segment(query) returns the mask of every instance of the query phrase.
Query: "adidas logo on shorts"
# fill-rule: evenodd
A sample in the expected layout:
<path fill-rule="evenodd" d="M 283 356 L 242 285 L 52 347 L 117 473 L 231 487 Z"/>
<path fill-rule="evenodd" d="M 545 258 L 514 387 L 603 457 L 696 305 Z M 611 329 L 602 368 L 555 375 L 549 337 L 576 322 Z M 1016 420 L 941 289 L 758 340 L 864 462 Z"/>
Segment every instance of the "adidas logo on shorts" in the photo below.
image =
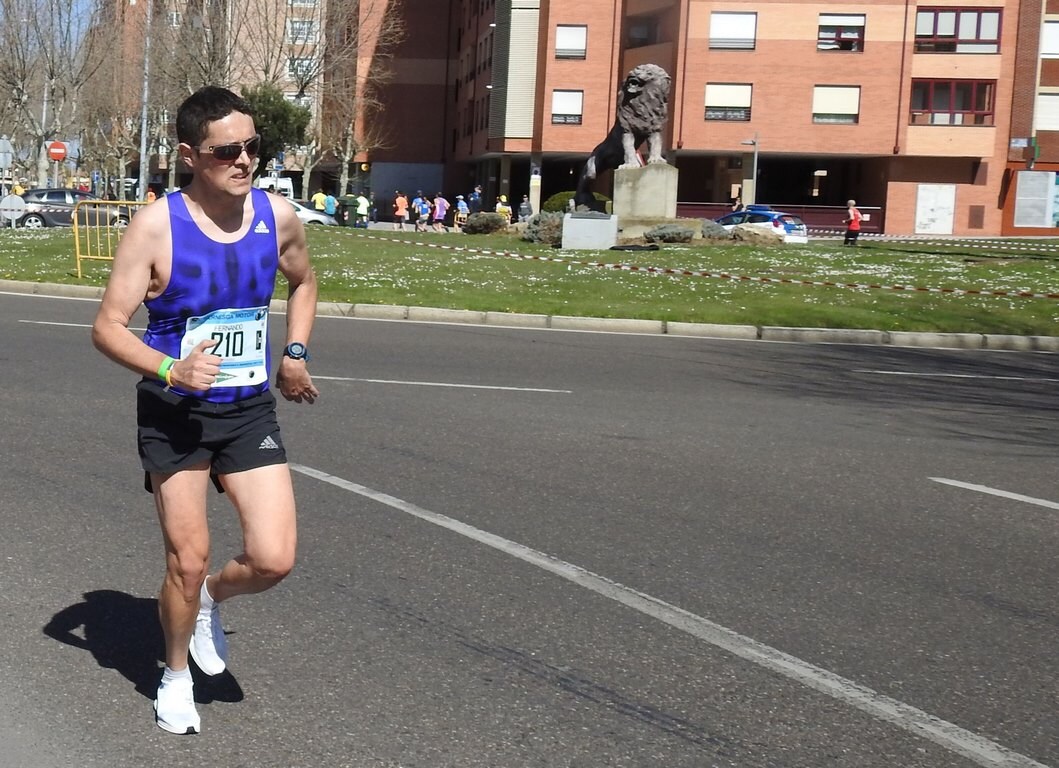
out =
<path fill-rule="evenodd" d="M 266 436 L 259 446 L 259 450 L 278 450 L 279 446 L 272 436 Z"/>

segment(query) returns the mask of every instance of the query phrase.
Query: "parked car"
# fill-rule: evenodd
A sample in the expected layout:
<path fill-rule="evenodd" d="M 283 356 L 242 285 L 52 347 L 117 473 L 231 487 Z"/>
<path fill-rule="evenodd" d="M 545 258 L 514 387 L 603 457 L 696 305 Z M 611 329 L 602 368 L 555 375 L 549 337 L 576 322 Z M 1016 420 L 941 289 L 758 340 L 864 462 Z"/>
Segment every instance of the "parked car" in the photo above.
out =
<path fill-rule="evenodd" d="M 294 207 L 296 214 L 303 224 L 308 225 L 329 225 L 333 226 L 337 225 L 336 219 L 332 216 L 316 210 L 307 206 L 302 202 L 291 200 L 287 201 Z"/>
<path fill-rule="evenodd" d="M 766 205 L 751 204 L 741 211 L 734 211 L 714 220 L 728 231 L 736 226 L 748 224 L 771 230 L 778 230 L 782 229 L 785 243 L 808 244 L 808 233 L 807 226 L 801 218 L 792 214 L 774 210 Z"/>
<path fill-rule="evenodd" d="M 22 195 L 27 205 L 24 213 L 17 223 L 21 227 L 31 229 L 59 226 L 72 226 L 75 207 L 78 202 L 102 199 L 90 193 L 75 189 L 56 188 L 27 189 Z M 109 205 L 98 208 L 82 208 L 80 223 L 94 225 L 108 222 L 112 226 L 120 228 L 127 226 L 132 215 L 132 210 L 129 206 L 115 205 Z"/>

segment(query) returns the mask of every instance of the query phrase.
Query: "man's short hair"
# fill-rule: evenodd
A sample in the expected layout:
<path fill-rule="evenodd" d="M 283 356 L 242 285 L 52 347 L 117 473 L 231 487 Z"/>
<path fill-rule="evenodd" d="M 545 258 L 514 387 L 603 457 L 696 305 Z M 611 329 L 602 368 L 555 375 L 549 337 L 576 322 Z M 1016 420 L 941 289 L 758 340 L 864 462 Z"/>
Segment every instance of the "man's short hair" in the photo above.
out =
<path fill-rule="evenodd" d="M 178 141 L 193 147 L 201 144 L 208 132 L 210 123 L 223 119 L 235 111 L 253 117 L 251 106 L 246 100 L 228 89 L 217 86 L 205 86 L 194 93 L 185 100 L 178 109 L 176 123 Z"/>

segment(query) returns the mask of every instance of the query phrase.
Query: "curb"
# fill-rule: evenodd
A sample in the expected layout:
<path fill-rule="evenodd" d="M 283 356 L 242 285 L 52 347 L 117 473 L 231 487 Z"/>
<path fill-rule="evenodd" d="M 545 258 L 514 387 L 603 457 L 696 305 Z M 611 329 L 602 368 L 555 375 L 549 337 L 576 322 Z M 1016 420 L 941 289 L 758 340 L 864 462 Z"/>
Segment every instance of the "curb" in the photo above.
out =
<path fill-rule="evenodd" d="M 317 315 L 363 319 L 499 326 L 517 328 L 622 333 L 742 340 L 830 344 L 848 344 L 1003 351 L 1059 353 L 1059 336 L 1025 336 L 1001 334 L 884 331 L 869 329 L 802 328 L 773 326 L 734 325 L 612 318 L 603 318 L 451 309 L 393 305 L 355 304 L 326 302 L 318 304 Z M 36 295 L 100 299 L 104 289 L 96 287 L 0 280 L 0 291 Z M 286 312 L 286 300 L 273 300 L 269 309 L 278 312 Z"/>

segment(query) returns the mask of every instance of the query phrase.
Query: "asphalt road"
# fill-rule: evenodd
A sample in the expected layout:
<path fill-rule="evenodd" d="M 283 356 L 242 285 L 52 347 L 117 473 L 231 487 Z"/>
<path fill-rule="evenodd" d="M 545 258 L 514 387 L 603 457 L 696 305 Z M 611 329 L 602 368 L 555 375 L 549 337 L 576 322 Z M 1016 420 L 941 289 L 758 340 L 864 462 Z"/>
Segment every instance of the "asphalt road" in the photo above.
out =
<path fill-rule="evenodd" d="M 276 590 L 225 604 L 233 674 L 196 683 L 203 734 L 176 738 L 155 727 L 150 710 L 162 659 L 155 596 L 163 568 L 160 536 L 134 451 L 133 376 L 94 352 L 87 337 L 96 302 L 0 294 L 2 444 L 0 567 L 0 767 L 188 766 L 456 768 L 798 766 L 913 767 L 1059 765 L 1059 607 L 1058 356 L 1042 354 L 768 343 L 321 318 L 313 338 L 311 367 L 324 394 L 314 406 L 281 403 L 280 414 L 299 500 L 300 552 L 297 570 Z M 223 496 L 213 495 L 211 519 L 217 560 L 237 552 L 239 528 Z"/>

